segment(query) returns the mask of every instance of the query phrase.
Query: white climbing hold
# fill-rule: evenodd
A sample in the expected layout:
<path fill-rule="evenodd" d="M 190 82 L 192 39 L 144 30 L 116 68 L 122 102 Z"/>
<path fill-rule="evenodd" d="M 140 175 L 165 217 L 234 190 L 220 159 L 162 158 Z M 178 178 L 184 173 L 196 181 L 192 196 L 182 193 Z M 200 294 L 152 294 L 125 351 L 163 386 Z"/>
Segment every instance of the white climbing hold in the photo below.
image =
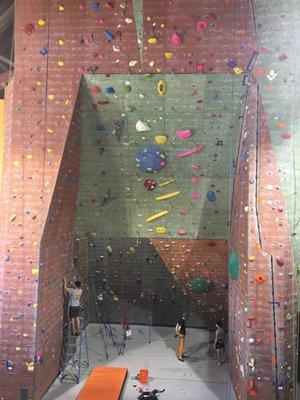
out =
<path fill-rule="evenodd" d="M 135 125 L 137 131 L 140 132 L 150 131 L 151 129 L 148 124 L 147 122 L 143 122 L 139 120 L 138 122 L 137 120 L 136 127 Z"/>
<path fill-rule="evenodd" d="M 129 62 L 129 66 L 131 67 L 135 66 L 138 62 L 137 60 L 133 60 Z"/>
<path fill-rule="evenodd" d="M 126 18 L 125 21 L 128 25 L 129 24 L 133 22 L 133 19 L 131 18 Z"/>

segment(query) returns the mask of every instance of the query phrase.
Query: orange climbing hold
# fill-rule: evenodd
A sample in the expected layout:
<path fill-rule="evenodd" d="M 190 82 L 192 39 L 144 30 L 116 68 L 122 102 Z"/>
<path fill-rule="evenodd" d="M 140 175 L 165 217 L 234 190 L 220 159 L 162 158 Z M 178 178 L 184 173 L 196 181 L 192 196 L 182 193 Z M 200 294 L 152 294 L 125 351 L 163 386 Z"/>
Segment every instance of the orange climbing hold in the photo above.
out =
<path fill-rule="evenodd" d="M 264 274 L 260 273 L 256 273 L 255 275 L 255 279 L 254 277 L 256 283 L 258 284 L 262 284 L 266 282 L 266 276 Z"/>

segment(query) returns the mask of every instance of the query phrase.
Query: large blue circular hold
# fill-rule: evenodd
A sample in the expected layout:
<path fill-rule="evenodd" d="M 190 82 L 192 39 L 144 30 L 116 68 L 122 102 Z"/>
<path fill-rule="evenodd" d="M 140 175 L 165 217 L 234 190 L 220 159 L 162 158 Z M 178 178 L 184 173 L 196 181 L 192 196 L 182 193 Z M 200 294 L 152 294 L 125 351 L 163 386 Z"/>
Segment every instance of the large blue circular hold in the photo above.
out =
<path fill-rule="evenodd" d="M 154 173 L 158 172 L 165 167 L 166 163 L 166 156 L 163 150 L 157 146 L 151 145 L 146 145 L 141 147 L 136 151 L 135 156 L 135 161 L 137 162 L 137 166 L 144 172 L 150 173 Z"/>

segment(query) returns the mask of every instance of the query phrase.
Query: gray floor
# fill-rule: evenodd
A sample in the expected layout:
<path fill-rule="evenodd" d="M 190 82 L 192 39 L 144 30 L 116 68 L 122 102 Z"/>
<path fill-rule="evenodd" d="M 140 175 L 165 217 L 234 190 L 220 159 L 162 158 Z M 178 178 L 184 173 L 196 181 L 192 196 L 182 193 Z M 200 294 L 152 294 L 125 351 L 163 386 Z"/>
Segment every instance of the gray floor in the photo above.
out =
<path fill-rule="evenodd" d="M 124 355 L 119 356 L 113 346 L 108 347 L 109 358 L 106 362 L 103 341 L 98 332 L 100 328 L 94 324 L 87 326 L 87 334 L 90 363 L 90 367 L 82 371 L 80 384 L 70 383 L 66 381 L 62 383 L 57 379 L 42 400 L 75 400 L 93 366 L 101 365 L 127 367 L 129 371 L 126 383 L 123 391 L 122 400 L 136 400 L 142 390 L 165 389 L 164 393 L 159 395 L 160 400 L 179 400 L 183 399 L 194 400 L 236 400 L 227 369 L 227 363 L 220 367 L 217 364 L 213 348 L 209 343 L 209 337 L 208 332 L 198 329 L 189 329 L 187 337 L 187 352 L 188 357 L 184 363 L 177 360 L 174 350 L 178 341 L 173 336 L 174 328 L 158 327 L 152 328 L 150 345 L 148 342 L 149 330 L 148 326 L 132 326 L 132 337 L 126 344 Z M 148 385 L 141 385 L 135 378 L 141 368 L 148 368 L 150 378 Z M 113 331 L 116 342 L 120 343 L 122 339 L 121 326 L 112 326 Z"/>

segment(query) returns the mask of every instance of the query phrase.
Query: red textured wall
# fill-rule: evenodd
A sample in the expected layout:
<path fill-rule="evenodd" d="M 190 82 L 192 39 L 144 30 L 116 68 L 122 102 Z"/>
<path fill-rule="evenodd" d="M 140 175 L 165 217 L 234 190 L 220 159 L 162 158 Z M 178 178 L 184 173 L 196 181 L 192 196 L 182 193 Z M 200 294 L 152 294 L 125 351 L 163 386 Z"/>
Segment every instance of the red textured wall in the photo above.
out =
<path fill-rule="evenodd" d="M 225 240 L 177 239 L 162 239 L 152 238 L 151 241 L 162 259 L 174 277 L 175 280 L 183 290 L 190 302 L 206 324 L 207 328 L 214 329 L 217 321 L 222 320 L 225 326 L 227 325 L 228 311 L 228 246 Z M 214 289 L 206 293 L 201 294 L 197 294 L 191 288 L 190 281 L 200 276 L 213 283 Z"/>
<path fill-rule="evenodd" d="M 247 103 L 247 113 L 245 119 L 235 180 L 230 250 L 238 250 L 240 271 L 238 280 L 230 279 L 230 362 L 237 394 L 243 399 L 251 399 L 254 395 L 258 398 L 275 399 L 278 393 L 279 399 L 293 399 L 294 390 L 293 373 L 293 353 L 295 349 L 293 334 L 294 326 L 288 315 L 295 315 L 295 283 L 289 231 L 275 158 L 272 148 L 258 85 L 252 82 Z"/>

